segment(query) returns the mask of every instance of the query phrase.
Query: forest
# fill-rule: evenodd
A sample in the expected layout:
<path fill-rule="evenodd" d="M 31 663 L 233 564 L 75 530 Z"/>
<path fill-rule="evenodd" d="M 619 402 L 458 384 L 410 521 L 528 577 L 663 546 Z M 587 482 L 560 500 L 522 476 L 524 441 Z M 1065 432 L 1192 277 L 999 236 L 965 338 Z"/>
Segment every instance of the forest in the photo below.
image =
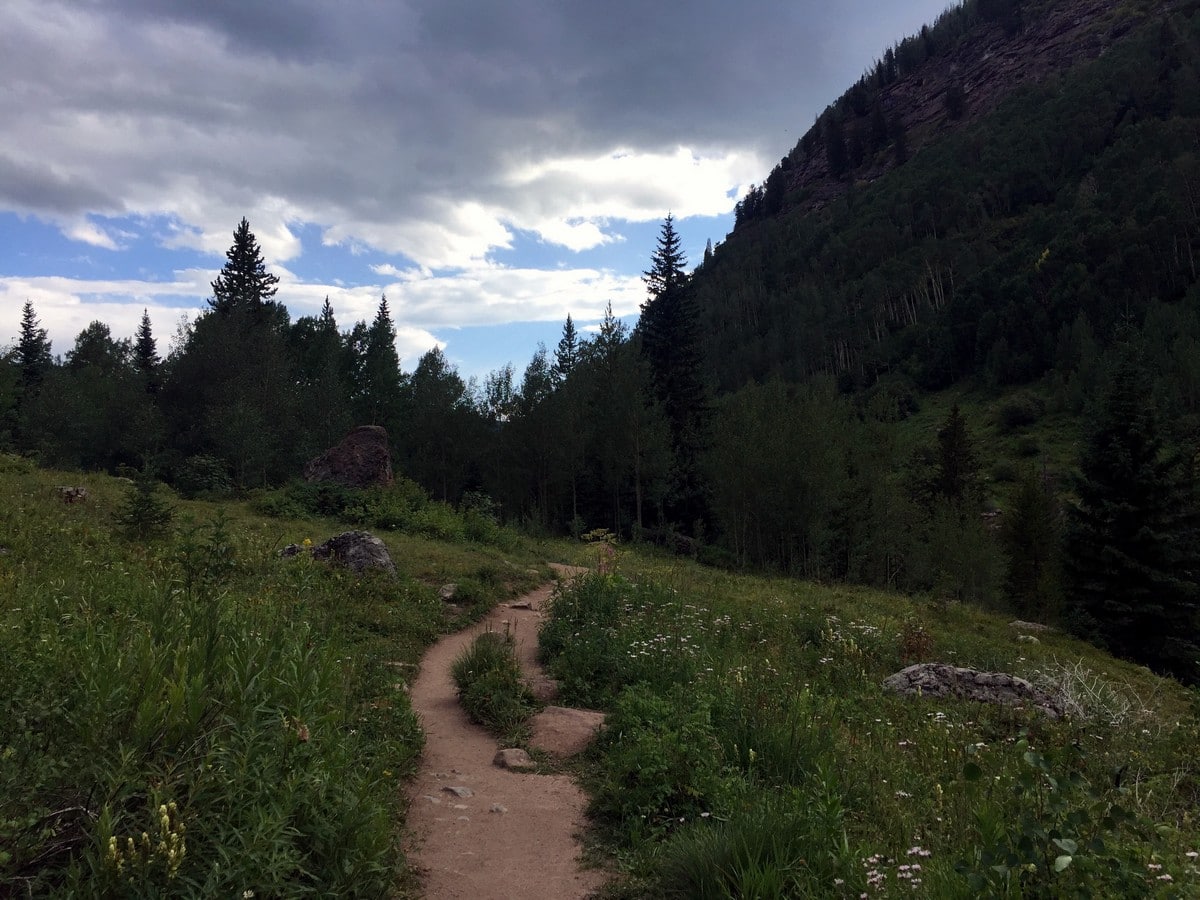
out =
<path fill-rule="evenodd" d="M 32 297 L 0 372 L 0 449 L 33 455 L 42 465 L 157 478 L 186 498 L 251 497 L 264 508 L 320 503 L 348 507 L 354 498 L 318 498 L 297 481 L 304 464 L 359 424 L 383 425 L 391 437 L 398 487 L 538 533 L 581 535 L 601 528 L 623 541 L 654 543 L 710 565 L 898 589 L 1061 624 L 1116 652 L 1193 683 L 1198 680 L 1197 439 L 1200 435 L 1200 159 L 1200 19 L 1195 2 L 1135 18 L 1102 57 L 1016 93 L 955 131 L 931 141 L 885 120 L 872 141 L 873 93 L 906 78 L 917 80 L 968 27 L 1018 30 L 1046 4 L 969 4 L 894 48 L 823 115 L 770 177 L 739 206 L 736 229 L 690 270 L 669 215 L 647 257 L 645 304 L 633 330 L 608 312 L 594 338 L 583 337 L 568 316 L 556 348 L 538 347 L 521 372 L 509 364 L 478 382 L 463 379 L 436 348 L 404 370 L 386 296 L 371 322 L 342 323 L 327 300 L 321 315 L 291 321 L 248 222 L 241 220 L 205 312 L 166 340 L 147 317 L 129 339 L 95 321 L 55 360 Z M 815 212 L 786 173 L 809 157 L 822 157 L 843 194 Z M 868 183 L 854 173 L 887 158 L 887 172 Z M 967 94 L 945 97 L 945 117 L 958 119 Z"/>

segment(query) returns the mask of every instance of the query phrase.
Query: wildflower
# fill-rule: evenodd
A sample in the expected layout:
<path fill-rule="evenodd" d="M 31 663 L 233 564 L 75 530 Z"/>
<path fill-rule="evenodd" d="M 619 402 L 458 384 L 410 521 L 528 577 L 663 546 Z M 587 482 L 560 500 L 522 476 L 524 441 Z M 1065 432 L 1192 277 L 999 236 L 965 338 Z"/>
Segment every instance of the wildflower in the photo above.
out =
<path fill-rule="evenodd" d="M 1146 868 L 1150 871 L 1155 872 L 1162 870 L 1162 865 L 1155 863 L 1148 863 Z"/>
<path fill-rule="evenodd" d="M 1194 851 L 1189 851 L 1184 854 L 1188 858 L 1193 860 L 1200 856 L 1200 852 Z"/>
<path fill-rule="evenodd" d="M 1172 882 L 1173 880 L 1172 876 L 1168 873 L 1164 873 L 1158 876 L 1157 876 L 1156 880 L 1164 882 Z"/>

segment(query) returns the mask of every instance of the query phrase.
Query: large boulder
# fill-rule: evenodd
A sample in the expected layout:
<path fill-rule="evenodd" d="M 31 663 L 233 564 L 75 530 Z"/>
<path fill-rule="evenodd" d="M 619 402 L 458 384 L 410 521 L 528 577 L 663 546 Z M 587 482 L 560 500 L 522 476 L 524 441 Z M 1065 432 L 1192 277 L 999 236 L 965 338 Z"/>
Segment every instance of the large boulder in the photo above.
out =
<path fill-rule="evenodd" d="M 1065 710 L 1061 701 L 1022 678 L 1004 673 L 990 673 L 938 663 L 925 663 L 910 666 L 884 680 L 884 687 L 898 694 L 938 697 L 954 697 L 981 702 L 1035 708 L 1053 718 L 1061 717 Z"/>
<path fill-rule="evenodd" d="M 326 481 L 353 488 L 362 488 L 391 485 L 393 479 L 387 433 L 382 426 L 362 426 L 354 429 L 338 444 L 307 463 L 304 469 L 304 477 L 308 482 Z"/>
<path fill-rule="evenodd" d="M 346 567 L 358 574 L 370 571 L 384 571 L 390 574 L 396 574 L 396 569 L 385 545 L 381 540 L 368 532 L 360 531 L 350 531 L 335 536 L 321 544 L 312 548 L 312 558 L 326 560 Z"/>

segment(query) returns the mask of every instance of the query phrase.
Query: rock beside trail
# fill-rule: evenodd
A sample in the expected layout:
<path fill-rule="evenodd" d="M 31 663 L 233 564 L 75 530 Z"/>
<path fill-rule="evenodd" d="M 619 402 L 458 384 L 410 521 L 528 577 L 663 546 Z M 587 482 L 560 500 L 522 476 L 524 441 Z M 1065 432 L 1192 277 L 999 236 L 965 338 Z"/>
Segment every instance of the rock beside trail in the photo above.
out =
<path fill-rule="evenodd" d="M 362 488 L 391 485 L 393 478 L 387 432 L 381 426 L 362 426 L 351 430 L 341 442 L 307 463 L 304 469 L 304 478 L 310 482 L 326 481 L 352 488 Z"/>
<path fill-rule="evenodd" d="M 349 531 L 335 536 L 321 544 L 312 548 L 312 555 L 314 559 L 328 560 L 333 563 L 348 568 L 356 574 L 379 570 L 395 575 L 396 568 L 384 543 L 372 534 L 362 531 Z"/>
<path fill-rule="evenodd" d="M 1039 623 L 1020 620 L 1010 621 L 1009 627 L 1022 632 L 1036 633 L 1053 632 L 1056 630 L 1051 626 Z"/>
<path fill-rule="evenodd" d="M 885 688 L 902 695 L 919 695 L 937 697 L 949 696 L 981 702 L 1014 706 L 1028 706 L 1039 710 L 1052 718 L 1060 718 L 1065 711 L 1061 701 L 1022 678 L 1004 673 L 990 673 L 938 663 L 924 663 L 910 666 L 884 680 Z"/>
<path fill-rule="evenodd" d="M 498 767 L 520 772 L 534 771 L 537 765 L 525 750 L 518 748 L 499 749 L 494 758 L 493 763 Z"/>
<path fill-rule="evenodd" d="M 603 727 L 605 716 L 601 712 L 549 705 L 531 719 L 532 736 L 529 744 L 533 748 L 562 757 L 575 755 L 587 747 Z"/>

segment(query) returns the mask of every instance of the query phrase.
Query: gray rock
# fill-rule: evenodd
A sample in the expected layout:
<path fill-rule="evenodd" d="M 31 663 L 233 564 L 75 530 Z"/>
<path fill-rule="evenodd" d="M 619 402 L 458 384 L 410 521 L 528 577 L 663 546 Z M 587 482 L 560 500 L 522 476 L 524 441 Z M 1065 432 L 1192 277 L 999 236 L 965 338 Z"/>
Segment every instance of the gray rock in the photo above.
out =
<path fill-rule="evenodd" d="M 444 602 L 448 603 L 453 601 L 458 591 L 458 585 L 455 583 L 450 583 L 442 586 L 439 590 L 439 598 Z"/>
<path fill-rule="evenodd" d="M 936 697 L 953 697 L 981 702 L 1034 708 L 1053 718 L 1060 718 L 1066 711 L 1061 701 L 1022 678 L 1004 673 L 986 673 L 939 663 L 924 663 L 910 666 L 884 680 L 884 688 L 902 695 L 916 695 Z"/>
<path fill-rule="evenodd" d="M 464 786 L 443 786 L 442 791 L 452 794 L 461 799 L 466 799 L 472 797 L 474 794 L 473 790 Z"/>
<path fill-rule="evenodd" d="M 1020 620 L 1014 620 L 1008 624 L 1013 629 L 1025 632 L 1033 632 L 1037 633 L 1046 632 L 1052 632 L 1056 630 L 1051 626 L 1039 623 Z"/>
<path fill-rule="evenodd" d="M 350 531 L 335 536 L 312 549 L 312 558 L 324 560 L 343 566 L 358 574 L 369 571 L 380 570 L 395 575 L 396 570 L 385 545 L 381 540 L 368 532 L 360 531 Z"/>

